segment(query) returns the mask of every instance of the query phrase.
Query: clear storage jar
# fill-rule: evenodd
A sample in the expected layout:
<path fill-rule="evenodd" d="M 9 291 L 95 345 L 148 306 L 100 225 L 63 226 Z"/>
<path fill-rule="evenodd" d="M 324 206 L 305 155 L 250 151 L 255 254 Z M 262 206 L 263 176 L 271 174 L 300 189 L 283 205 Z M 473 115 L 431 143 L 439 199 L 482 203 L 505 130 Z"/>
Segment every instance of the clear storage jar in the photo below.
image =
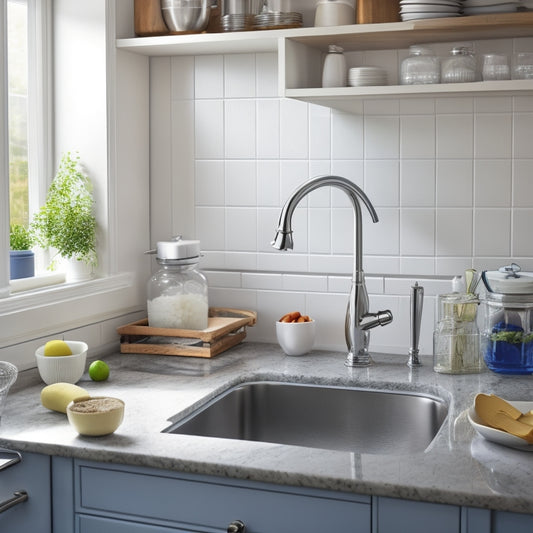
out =
<path fill-rule="evenodd" d="M 440 82 L 440 60 L 430 48 L 421 46 L 411 46 L 409 50 L 410 54 L 408 58 L 404 59 L 401 64 L 400 81 L 401 85 L 420 84 L 434 84 Z"/>
<path fill-rule="evenodd" d="M 533 294 L 507 294 L 489 293 L 486 298 L 482 301 L 483 317 L 481 340 L 481 348 L 485 362 L 488 368 L 497 373 L 510 374 L 533 374 Z"/>
<path fill-rule="evenodd" d="M 441 74 L 441 83 L 452 83 L 473 82 L 476 78 L 476 60 L 472 48 L 465 46 L 457 46 L 452 49 L 449 56 L 442 61 Z"/>
<path fill-rule="evenodd" d="M 483 364 L 480 349 L 480 336 L 476 320 L 479 301 L 474 294 L 452 293 L 438 296 L 439 308 L 439 319 L 434 332 L 433 342 L 434 346 L 434 371 L 439 373 L 456 374 L 478 373 L 482 370 Z"/>
<path fill-rule="evenodd" d="M 156 253 L 156 259 L 161 268 L 148 280 L 147 293 L 148 323 L 152 327 L 200 330 L 208 327 L 208 286 L 206 277 L 198 268 L 200 253 L 200 242 L 177 239 L 172 241 L 157 242 L 157 250 L 148 253 Z"/>

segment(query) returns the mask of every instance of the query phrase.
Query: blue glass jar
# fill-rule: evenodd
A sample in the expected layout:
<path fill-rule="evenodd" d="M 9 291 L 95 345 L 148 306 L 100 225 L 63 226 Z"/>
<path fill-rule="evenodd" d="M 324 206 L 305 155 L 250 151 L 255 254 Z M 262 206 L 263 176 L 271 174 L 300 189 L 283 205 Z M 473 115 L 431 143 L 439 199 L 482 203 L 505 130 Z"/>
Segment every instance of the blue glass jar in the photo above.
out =
<path fill-rule="evenodd" d="M 488 368 L 497 373 L 510 374 L 533 374 L 533 294 L 509 294 L 489 293 L 483 302 L 484 322 L 481 338 L 481 347 L 484 359 Z"/>

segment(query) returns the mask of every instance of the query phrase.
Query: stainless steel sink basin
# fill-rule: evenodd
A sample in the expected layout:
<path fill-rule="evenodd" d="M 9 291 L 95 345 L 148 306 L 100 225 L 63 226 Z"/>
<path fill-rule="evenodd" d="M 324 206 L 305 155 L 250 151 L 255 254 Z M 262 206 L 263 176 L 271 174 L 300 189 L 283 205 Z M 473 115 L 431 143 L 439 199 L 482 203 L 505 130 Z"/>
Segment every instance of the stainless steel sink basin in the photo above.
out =
<path fill-rule="evenodd" d="M 167 428 L 164 432 L 170 433 L 295 445 L 325 449 L 377 454 L 406 454 L 424 451 L 435 437 L 447 414 L 447 405 L 438 398 L 407 392 L 398 392 L 272 382 L 253 382 L 239 385 L 226 391 L 184 419 Z"/>

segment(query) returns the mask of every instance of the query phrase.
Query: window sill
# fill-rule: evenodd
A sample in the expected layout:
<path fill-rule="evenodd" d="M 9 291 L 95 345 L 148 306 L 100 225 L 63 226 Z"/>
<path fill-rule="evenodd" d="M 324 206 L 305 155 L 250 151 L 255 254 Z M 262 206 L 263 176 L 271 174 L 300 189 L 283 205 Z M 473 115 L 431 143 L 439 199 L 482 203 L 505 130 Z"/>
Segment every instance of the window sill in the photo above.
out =
<path fill-rule="evenodd" d="M 61 284 L 65 282 L 65 273 L 48 273 L 31 277 L 12 280 L 9 283 L 11 295 L 18 293 L 25 292 Z"/>
<path fill-rule="evenodd" d="M 0 340 L 0 348 L 43 337 L 116 317 L 129 312 L 141 309 L 144 296 L 138 288 L 134 273 L 126 272 L 74 284 L 62 284 L 16 294 L 0 300 L 0 319 L 2 323 L 2 334 Z"/>

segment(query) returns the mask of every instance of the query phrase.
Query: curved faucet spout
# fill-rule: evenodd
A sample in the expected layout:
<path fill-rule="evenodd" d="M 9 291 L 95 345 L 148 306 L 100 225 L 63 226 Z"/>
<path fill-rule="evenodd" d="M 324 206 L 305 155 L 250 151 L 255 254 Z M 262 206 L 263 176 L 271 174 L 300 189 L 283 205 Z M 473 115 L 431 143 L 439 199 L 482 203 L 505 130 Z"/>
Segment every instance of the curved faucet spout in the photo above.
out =
<path fill-rule="evenodd" d="M 363 247 L 362 240 L 362 218 L 360 200 L 366 206 L 374 223 L 378 221 L 378 216 L 371 202 L 362 189 L 349 180 L 339 176 L 328 175 L 315 177 L 305 182 L 294 191 L 286 202 L 281 211 L 276 235 L 271 244 L 275 249 L 284 250 L 293 249 L 292 226 L 292 217 L 295 209 L 301 200 L 309 193 L 321 187 L 329 186 L 341 189 L 350 199 L 354 212 L 354 261 L 352 285 L 347 311 L 345 325 L 346 340 L 349 352 L 346 364 L 353 366 L 366 366 L 372 362 L 368 351 L 368 330 L 378 325 L 386 325 L 392 321 L 392 314 L 388 311 L 383 311 L 376 314 L 370 314 L 368 308 L 368 298 L 362 266 Z M 369 318 L 379 316 L 379 321 Z"/>

